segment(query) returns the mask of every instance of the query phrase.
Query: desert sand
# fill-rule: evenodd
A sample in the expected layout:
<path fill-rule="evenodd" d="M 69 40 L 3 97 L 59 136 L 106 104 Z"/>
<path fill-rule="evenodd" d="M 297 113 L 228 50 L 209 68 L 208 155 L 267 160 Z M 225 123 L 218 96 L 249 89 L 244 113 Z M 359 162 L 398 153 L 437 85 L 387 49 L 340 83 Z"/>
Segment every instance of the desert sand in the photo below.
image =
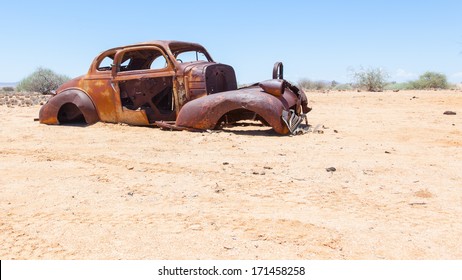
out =
<path fill-rule="evenodd" d="M 39 106 L 12 108 L 0 105 L 0 259 L 462 259 L 462 91 L 415 91 L 375 93 L 355 92 L 307 93 L 313 110 L 309 115 L 309 124 L 320 127 L 322 133 L 310 133 L 299 136 L 278 136 L 266 126 L 239 126 L 209 133 L 166 131 L 155 128 L 100 123 L 90 126 L 47 126 L 32 120 L 38 116 Z M 458 115 L 444 115 L 447 110 L 455 111 Z M 336 171 L 325 171 L 332 166 Z"/>

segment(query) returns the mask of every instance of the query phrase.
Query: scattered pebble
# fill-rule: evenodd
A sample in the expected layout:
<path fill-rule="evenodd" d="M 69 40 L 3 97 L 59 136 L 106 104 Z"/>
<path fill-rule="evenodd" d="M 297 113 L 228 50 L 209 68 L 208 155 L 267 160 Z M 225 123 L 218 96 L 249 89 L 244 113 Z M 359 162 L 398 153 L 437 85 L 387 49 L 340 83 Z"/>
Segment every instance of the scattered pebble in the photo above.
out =
<path fill-rule="evenodd" d="M 422 202 L 412 202 L 414 203 L 410 203 L 408 204 L 412 206 L 419 205 L 425 205 L 428 203 Z"/>
<path fill-rule="evenodd" d="M 329 172 L 335 172 L 336 170 L 336 168 L 334 167 L 330 167 L 326 168 L 326 171 Z"/>
<path fill-rule="evenodd" d="M 202 230 L 202 226 L 199 224 L 193 224 L 195 225 L 191 225 L 189 228 L 189 229 L 194 230 Z"/>
<path fill-rule="evenodd" d="M 216 188 L 215 193 L 221 193 L 225 191 L 225 189 L 223 188 L 219 189 L 217 189 Z"/>
<path fill-rule="evenodd" d="M 24 107 L 28 107 L 36 105 L 42 105 L 52 96 L 48 95 L 44 95 L 39 93 L 27 92 L 4 92 L 0 91 L 0 106 L 15 107 L 15 106 Z"/>

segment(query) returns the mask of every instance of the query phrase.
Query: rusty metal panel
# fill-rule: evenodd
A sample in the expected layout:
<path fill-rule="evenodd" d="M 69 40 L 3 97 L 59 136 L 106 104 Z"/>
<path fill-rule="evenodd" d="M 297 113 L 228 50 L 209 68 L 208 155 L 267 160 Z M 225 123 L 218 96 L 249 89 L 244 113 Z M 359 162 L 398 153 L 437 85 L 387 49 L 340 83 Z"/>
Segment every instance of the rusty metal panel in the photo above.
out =
<path fill-rule="evenodd" d="M 87 74 L 67 82 L 57 90 L 57 94 L 40 110 L 40 119 L 42 123 L 59 124 L 58 115 L 62 107 L 71 115 L 82 114 L 92 122 L 100 120 L 107 122 L 120 122 L 136 125 L 144 125 L 157 124 L 162 127 L 194 130 L 213 129 L 223 123 L 231 124 L 240 120 L 253 119 L 259 120 L 281 134 L 297 131 L 300 122 L 310 110 L 305 92 L 283 79 L 283 66 L 280 61 L 275 64 L 273 70 L 273 79 L 261 82 L 249 87 L 238 89 L 234 69 L 230 66 L 214 62 L 204 47 L 194 43 L 171 41 L 153 41 L 114 48 L 103 52 L 94 59 Z M 165 67 L 152 67 L 158 57 L 166 59 Z M 183 52 L 196 54 L 192 59 L 186 55 L 180 59 Z M 111 64 L 101 64 L 105 59 L 113 60 Z M 71 91 L 75 98 L 71 99 Z M 177 120 L 175 124 L 169 121 Z"/>
<path fill-rule="evenodd" d="M 121 103 L 116 99 L 115 92 L 110 79 L 105 77 L 97 80 L 82 79 L 79 84 L 80 88 L 87 92 L 90 97 L 95 105 L 97 111 L 101 121 L 106 122 L 118 122 L 117 105 Z"/>
<path fill-rule="evenodd" d="M 66 104 L 72 104 L 76 105 L 83 115 L 87 124 L 92 124 L 97 122 L 100 120 L 94 105 L 90 98 L 83 92 L 79 90 L 71 89 L 65 91 L 58 95 L 56 95 L 49 99 L 47 103 L 42 107 L 39 113 L 39 117 L 40 123 L 49 124 L 59 124 L 58 115 L 61 107 Z"/>
<path fill-rule="evenodd" d="M 219 93 L 211 95 L 188 102 L 181 110 L 177 118 L 176 125 L 182 127 L 188 127 L 198 129 L 214 129 L 219 123 L 219 122 L 226 114 L 235 110 L 244 109 L 255 113 L 259 116 L 274 129 L 277 133 L 284 134 L 288 134 L 288 129 L 281 118 L 283 110 L 287 110 L 291 107 L 296 104 L 296 95 L 287 89 L 282 96 L 278 97 L 262 91 L 260 87 L 257 86 L 238 90 Z"/>
<path fill-rule="evenodd" d="M 222 64 L 213 64 L 207 66 L 205 70 L 206 90 L 208 94 L 212 94 L 226 91 L 237 90 L 237 85 L 236 76 L 234 70 L 231 66 Z"/>
<path fill-rule="evenodd" d="M 264 91 L 277 97 L 282 96 L 284 92 L 286 87 L 286 82 L 283 80 L 277 79 L 273 79 L 271 80 L 267 80 L 259 83 L 259 85 Z"/>

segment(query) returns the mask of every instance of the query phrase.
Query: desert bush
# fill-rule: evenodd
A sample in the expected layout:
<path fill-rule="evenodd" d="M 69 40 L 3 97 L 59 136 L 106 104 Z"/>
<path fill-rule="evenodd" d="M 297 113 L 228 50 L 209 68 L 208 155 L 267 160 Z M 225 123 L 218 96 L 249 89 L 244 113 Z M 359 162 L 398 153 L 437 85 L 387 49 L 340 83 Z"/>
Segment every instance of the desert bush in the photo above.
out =
<path fill-rule="evenodd" d="M 446 76 L 443 74 L 428 71 L 426 72 L 420 76 L 418 80 L 410 82 L 411 85 L 413 89 L 447 89 L 449 86 Z"/>
<path fill-rule="evenodd" d="M 15 90 L 13 87 L 4 87 L 0 89 L 3 91 L 6 92 L 11 92 Z"/>
<path fill-rule="evenodd" d="M 330 89 L 332 84 L 332 82 L 330 82 L 319 80 L 313 81 L 309 79 L 305 78 L 301 79 L 297 83 L 299 87 L 308 90 L 321 90 Z"/>
<path fill-rule="evenodd" d="M 404 82 L 400 83 L 392 82 L 390 83 L 388 83 L 384 88 L 384 90 L 408 90 L 413 89 L 412 82 Z"/>
<path fill-rule="evenodd" d="M 40 67 L 37 70 L 19 82 L 17 86 L 17 90 L 22 91 L 27 91 L 38 92 L 44 94 L 49 94 L 53 90 L 57 89 L 60 85 L 69 80 L 70 78 L 64 75 L 55 74 L 52 70 Z"/>
<path fill-rule="evenodd" d="M 372 68 L 364 69 L 362 66 L 359 71 L 352 71 L 352 76 L 354 80 L 359 87 L 372 92 L 382 92 L 387 83 L 387 80 L 389 76 L 383 69 L 379 68 Z"/>

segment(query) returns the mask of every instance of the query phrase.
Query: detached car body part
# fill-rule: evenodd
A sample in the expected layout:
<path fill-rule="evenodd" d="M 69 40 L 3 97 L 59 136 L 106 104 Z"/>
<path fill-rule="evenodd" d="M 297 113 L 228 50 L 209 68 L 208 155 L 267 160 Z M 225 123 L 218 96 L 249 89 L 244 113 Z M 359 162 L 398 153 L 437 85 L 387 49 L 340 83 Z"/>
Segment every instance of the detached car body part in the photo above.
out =
<path fill-rule="evenodd" d="M 307 99 L 303 91 L 283 79 L 283 63 L 276 63 L 273 72 L 273 79 L 238 89 L 234 70 L 231 66 L 214 62 L 205 48 L 198 44 L 174 41 L 154 41 L 110 49 L 102 53 L 95 58 L 87 74 L 71 80 L 60 86 L 46 104 L 42 106 L 39 115 L 40 122 L 46 124 L 59 124 L 73 122 L 84 122 L 91 124 L 98 122 L 124 123 L 132 125 L 150 125 L 173 129 L 202 130 L 213 129 L 242 120 L 252 119 L 261 121 L 264 125 L 270 125 L 278 134 L 299 133 L 300 123 L 309 111 Z"/>

